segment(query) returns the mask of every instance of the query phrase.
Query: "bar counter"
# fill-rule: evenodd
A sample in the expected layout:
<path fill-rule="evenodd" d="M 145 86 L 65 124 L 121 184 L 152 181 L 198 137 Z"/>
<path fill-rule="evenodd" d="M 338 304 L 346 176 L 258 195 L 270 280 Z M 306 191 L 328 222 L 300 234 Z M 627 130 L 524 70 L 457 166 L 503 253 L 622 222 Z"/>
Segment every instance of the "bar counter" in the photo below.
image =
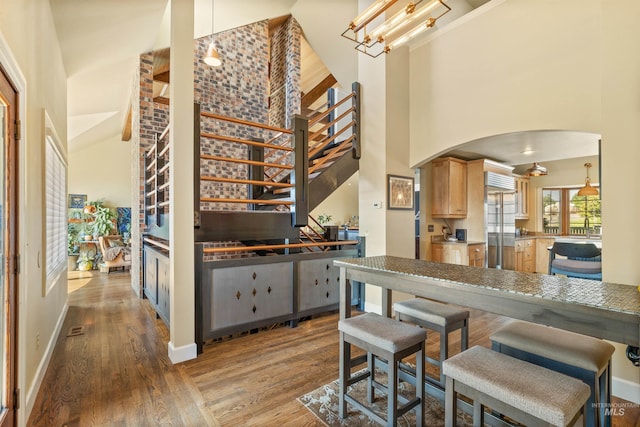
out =
<path fill-rule="evenodd" d="M 551 326 L 636 347 L 640 346 L 640 293 L 636 286 L 557 276 L 447 264 L 389 256 L 334 260 L 334 265 L 340 268 L 340 315 L 342 319 L 351 315 L 350 295 L 352 280 L 383 287 L 382 300 L 383 315 L 391 316 L 391 294 L 392 290 L 476 309 L 513 318 Z"/>

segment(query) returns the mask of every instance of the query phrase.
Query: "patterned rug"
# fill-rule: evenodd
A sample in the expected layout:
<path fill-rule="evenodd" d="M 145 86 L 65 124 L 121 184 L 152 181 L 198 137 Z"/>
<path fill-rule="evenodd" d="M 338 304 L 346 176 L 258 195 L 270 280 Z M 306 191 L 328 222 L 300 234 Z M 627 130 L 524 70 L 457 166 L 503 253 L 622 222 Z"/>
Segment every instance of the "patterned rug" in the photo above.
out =
<path fill-rule="evenodd" d="M 347 404 L 348 416 L 344 420 L 339 417 L 339 382 L 336 380 L 298 398 L 299 402 L 309 410 L 328 427 L 357 427 L 380 426 L 378 424 L 352 406 Z M 424 421 L 427 426 L 444 426 L 444 408 L 437 399 L 427 395 Z M 366 388 L 367 380 L 359 382 L 348 388 L 348 393 L 361 402 L 366 403 Z M 375 412 L 386 419 L 386 412 L 387 398 L 377 391 L 373 407 Z M 415 411 L 409 411 L 398 422 L 399 427 L 415 426 Z M 456 426 L 472 426 L 473 424 L 471 416 L 458 410 Z M 402 382 L 399 387 L 399 394 L 409 398 L 414 396 L 415 389 L 412 385 Z M 377 379 L 385 378 L 386 374 L 376 375 Z"/>

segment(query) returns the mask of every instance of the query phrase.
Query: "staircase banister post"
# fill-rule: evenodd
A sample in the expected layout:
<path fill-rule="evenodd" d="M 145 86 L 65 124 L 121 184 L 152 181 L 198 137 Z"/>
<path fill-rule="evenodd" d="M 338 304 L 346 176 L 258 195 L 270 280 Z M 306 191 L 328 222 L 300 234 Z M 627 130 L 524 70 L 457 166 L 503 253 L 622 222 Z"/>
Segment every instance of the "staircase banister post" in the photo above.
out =
<path fill-rule="evenodd" d="M 293 132 L 294 160 L 294 168 L 291 173 L 291 177 L 290 181 L 293 185 L 291 192 L 291 198 L 294 203 L 291 207 L 291 214 L 292 226 L 297 227 L 302 227 L 308 225 L 309 203 L 308 190 L 309 186 L 308 179 L 308 166 L 309 162 L 308 155 L 308 119 L 301 115 L 295 115 L 292 119 L 291 125 Z"/>
<path fill-rule="evenodd" d="M 199 228 L 201 224 L 201 206 L 200 201 L 201 197 L 200 190 L 201 170 L 200 165 L 201 161 L 200 157 L 201 153 L 201 136 L 200 103 L 194 103 L 194 157 L 193 186 L 194 196 L 193 200 L 194 224 L 194 228 Z"/>
<path fill-rule="evenodd" d="M 361 86 L 359 82 L 353 82 L 352 85 L 352 91 L 354 95 L 352 98 L 352 105 L 354 109 L 353 118 L 354 116 L 354 123 L 352 129 L 353 135 L 355 136 L 352 142 L 352 155 L 354 159 L 360 159 L 361 155 L 360 136 L 360 112 Z"/>

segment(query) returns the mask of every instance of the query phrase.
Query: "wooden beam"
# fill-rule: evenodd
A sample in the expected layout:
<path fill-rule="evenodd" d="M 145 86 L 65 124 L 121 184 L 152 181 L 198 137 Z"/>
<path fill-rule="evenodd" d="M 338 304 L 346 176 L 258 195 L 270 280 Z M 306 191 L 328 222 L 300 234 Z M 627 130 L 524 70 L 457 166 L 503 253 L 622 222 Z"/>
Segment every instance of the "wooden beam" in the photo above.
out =
<path fill-rule="evenodd" d="M 132 108 L 130 103 L 128 109 L 126 116 L 122 132 L 122 141 L 130 141 L 132 134 Z"/>
<path fill-rule="evenodd" d="M 154 97 L 153 100 L 154 102 L 166 105 L 169 105 L 170 101 L 169 98 L 160 96 L 156 97 Z"/>
<path fill-rule="evenodd" d="M 153 81 L 158 81 L 166 83 L 170 83 L 170 71 L 164 71 L 166 72 L 159 73 L 154 75 L 153 79 L 155 80 Z"/>
<path fill-rule="evenodd" d="M 330 88 L 338 82 L 333 75 L 331 73 L 326 77 L 317 85 L 302 97 L 301 104 L 301 108 L 307 108 L 321 96 Z"/>

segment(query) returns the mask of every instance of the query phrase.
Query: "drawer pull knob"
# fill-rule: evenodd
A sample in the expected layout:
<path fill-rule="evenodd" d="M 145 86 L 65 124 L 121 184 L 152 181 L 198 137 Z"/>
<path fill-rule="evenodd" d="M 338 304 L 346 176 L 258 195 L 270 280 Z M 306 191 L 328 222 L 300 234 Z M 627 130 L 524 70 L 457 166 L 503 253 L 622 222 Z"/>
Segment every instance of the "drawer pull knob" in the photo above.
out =
<path fill-rule="evenodd" d="M 327 292 L 326 295 L 327 298 L 329 298 L 329 292 Z"/>
<path fill-rule="evenodd" d="M 252 309 L 252 311 L 254 314 L 257 310 L 256 306 L 254 305 Z"/>
<path fill-rule="evenodd" d="M 269 295 L 271 293 L 272 289 L 269 285 L 267 292 L 268 290 Z"/>
<path fill-rule="evenodd" d="M 316 278 L 315 282 L 315 286 L 319 285 L 318 284 L 318 280 Z"/>
<path fill-rule="evenodd" d="M 237 291 L 236 296 L 237 299 L 239 300 L 241 296 L 241 295 L 240 291 Z"/>
<path fill-rule="evenodd" d="M 254 298 L 257 292 L 255 288 L 253 288 L 252 293 L 253 297 L 254 295 Z"/>
<path fill-rule="evenodd" d="M 326 281 L 327 286 L 329 283 L 329 279 L 327 276 Z"/>
<path fill-rule="evenodd" d="M 255 280 L 257 276 L 257 275 L 254 271 L 252 277 L 254 280 Z"/>

